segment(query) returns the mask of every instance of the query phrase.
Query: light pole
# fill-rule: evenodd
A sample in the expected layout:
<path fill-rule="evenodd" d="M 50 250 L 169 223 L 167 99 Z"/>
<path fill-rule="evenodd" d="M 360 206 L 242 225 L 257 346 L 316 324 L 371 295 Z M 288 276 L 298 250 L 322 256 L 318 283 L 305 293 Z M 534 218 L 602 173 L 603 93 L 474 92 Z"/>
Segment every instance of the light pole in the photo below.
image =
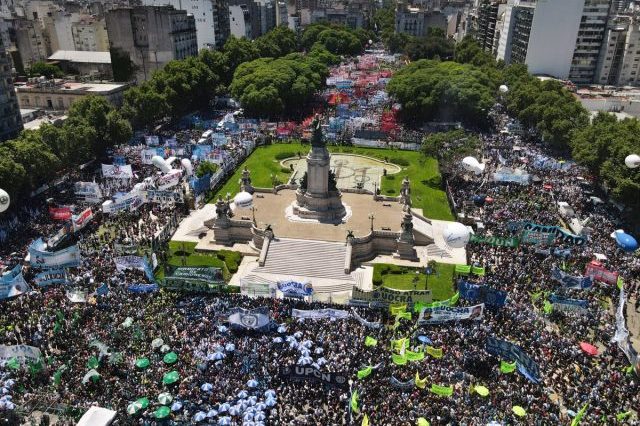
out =
<path fill-rule="evenodd" d="M 368 220 L 369 218 L 371 222 L 370 228 L 372 233 L 374 228 L 374 223 L 375 215 L 372 213 L 371 212 L 368 216 Z"/>

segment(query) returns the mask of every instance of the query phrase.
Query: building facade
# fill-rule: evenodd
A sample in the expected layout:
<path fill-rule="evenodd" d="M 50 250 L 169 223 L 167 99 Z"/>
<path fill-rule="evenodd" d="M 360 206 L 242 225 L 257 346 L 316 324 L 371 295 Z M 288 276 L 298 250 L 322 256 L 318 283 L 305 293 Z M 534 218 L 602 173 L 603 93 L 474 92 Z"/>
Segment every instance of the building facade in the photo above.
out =
<path fill-rule="evenodd" d="M 123 62 L 130 61 L 135 69 L 135 78 L 139 81 L 145 81 L 149 79 L 154 71 L 161 69 L 170 61 L 197 55 L 198 51 L 195 22 L 194 17 L 181 10 L 177 10 L 170 6 L 157 7 L 153 6 L 143 6 L 139 7 L 117 9 L 107 12 L 106 19 L 114 77 L 120 81 L 119 68 Z"/>
<path fill-rule="evenodd" d="M 13 83 L 11 60 L 5 49 L 1 39 L 0 40 L 0 142 L 16 137 L 19 134 L 23 127 L 20 110 Z"/>
<path fill-rule="evenodd" d="M 496 33 L 496 25 L 498 20 L 499 12 L 501 4 L 496 1 L 493 2 L 485 1 L 478 6 L 477 11 L 477 28 L 475 32 L 475 37 L 480 46 L 487 52 L 493 53 Z"/>
<path fill-rule="evenodd" d="M 227 0 L 142 0 L 142 4 L 146 6 L 161 6 L 168 5 L 172 6 L 177 10 L 183 10 L 194 16 L 198 42 L 198 49 L 204 49 L 221 48 L 224 44 L 230 33 L 229 15 L 229 5 Z"/>
<path fill-rule="evenodd" d="M 67 111 L 75 101 L 89 95 L 97 95 L 103 97 L 116 106 L 121 106 L 123 102 L 124 93 L 129 85 L 125 84 L 82 83 L 58 80 L 39 80 L 26 84 L 17 86 L 16 91 L 20 108 L 29 109 L 39 109 L 61 111 Z"/>
<path fill-rule="evenodd" d="M 640 84 L 640 20 L 637 14 L 630 13 L 626 15 L 618 15 L 609 22 L 605 34 L 603 48 L 600 54 L 597 73 L 597 83 L 603 85 L 625 86 L 630 85 L 634 86 Z"/>
<path fill-rule="evenodd" d="M 576 84 L 587 84 L 594 83 L 596 80 L 600 52 L 603 47 L 603 43 L 608 22 L 611 0 L 584 0 L 584 4 L 582 12 L 582 18 L 579 27 L 569 75 L 569 80 Z"/>
<path fill-rule="evenodd" d="M 71 32 L 74 45 L 76 51 L 86 51 L 105 52 L 109 50 L 109 43 L 105 19 L 96 19 L 92 17 L 85 17 L 79 21 L 71 24 Z"/>
<path fill-rule="evenodd" d="M 396 32 L 405 34 L 416 37 L 423 37 L 427 35 L 429 28 L 437 28 L 442 30 L 446 33 L 448 25 L 447 17 L 437 9 L 432 8 L 431 3 L 424 7 L 420 5 L 410 5 L 399 1 L 396 8 L 395 19 L 395 26 Z"/>

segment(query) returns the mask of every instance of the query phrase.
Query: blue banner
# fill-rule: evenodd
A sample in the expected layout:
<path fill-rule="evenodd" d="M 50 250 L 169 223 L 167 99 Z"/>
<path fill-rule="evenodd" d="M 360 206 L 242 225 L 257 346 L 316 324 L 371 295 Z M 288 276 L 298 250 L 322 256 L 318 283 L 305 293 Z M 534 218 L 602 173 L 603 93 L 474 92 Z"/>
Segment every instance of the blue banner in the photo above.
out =
<path fill-rule="evenodd" d="M 586 300 L 567 298 L 559 295 L 551 294 L 548 299 L 551 303 L 555 304 L 570 305 L 579 307 L 583 308 L 587 308 L 589 302 Z"/>
<path fill-rule="evenodd" d="M 31 266 L 42 269 L 72 267 L 79 267 L 81 258 L 79 249 L 76 245 L 54 252 L 46 251 L 46 245 L 42 239 L 43 238 L 38 238 L 28 248 Z"/>
<path fill-rule="evenodd" d="M 516 362 L 518 367 L 519 372 L 532 382 L 537 384 L 540 380 L 540 372 L 537 363 L 525 353 L 523 349 L 516 345 L 507 341 L 494 338 L 495 337 L 488 337 L 486 341 L 486 352 L 502 359 Z"/>
<path fill-rule="evenodd" d="M 132 284 L 127 287 L 127 290 L 134 293 L 149 293 L 158 291 L 159 287 L 157 284 Z"/>
<path fill-rule="evenodd" d="M 458 283 L 458 290 L 461 298 L 473 302 L 483 303 L 487 306 L 496 307 L 502 307 L 506 304 L 506 300 L 508 293 L 505 291 L 498 290 L 484 285 L 480 285 L 468 282 L 464 280 L 460 280 Z"/>
<path fill-rule="evenodd" d="M 310 283 L 306 282 L 286 281 L 279 281 L 277 284 L 277 288 L 283 293 L 285 297 L 302 297 L 311 296 L 313 293 L 313 289 Z"/>
<path fill-rule="evenodd" d="M 586 276 L 575 276 L 568 274 L 557 267 L 553 267 L 551 271 L 551 278 L 559 282 L 563 287 L 573 289 L 588 289 L 592 287 L 593 283 L 592 277 Z"/>
<path fill-rule="evenodd" d="M 537 224 L 529 222 L 509 222 L 507 225 L 507 229 L 513 232 L 520 231 L 527 235 L 537 235 L 548 234 L 552 235 L 554 239 L 558 239 L 560 243 L 579 246 L 586 244 L 586 238 L 584 237 L 572 234 L 565 230 L 557 226 L 549 226 Z"/>
<path fill-rule="evenodd" d="M 34 280 L 36 284 L 40 287 L 45 287 L 49 285 L 65 283 L 66 281 L 66 273 L 64 269 L 51 269 L 39 273 L 35 276 Z"/>
<path fill-rule="evenodd" d="M 0 299 L 5 299 L 11 297 L 17 296 L 31 289 L 24 279 L 22 272 L 22 265 L 18 265 L 6 274 L 1 276 L 0 277 Z"/>
<path fill-rule="evenodd" d="M 197 196 L 209 190 L 211 182 L 211 174 L 206 174 L 200 178 L 195 177 L 191 179 L 189 183 L 195 195 Z"/>
<path fill-rule="evenodd" d="M 151 282 L 155 282 L 155 279 L 152 268 L 149 263 L 146 257 L 135 256 L 131 255 L 125 256 L 114 257 L 114 262 L 117 270 L 122 271 L 128 269 L 134 269 L 145 272 L 147 279 Z"/>
<path fill-rule="evenodd" d="M 96 295 L 100 296 L 104 296 L 108 294 L 109 291 L 108 286 L 105 282 L 96 289 Z"/>

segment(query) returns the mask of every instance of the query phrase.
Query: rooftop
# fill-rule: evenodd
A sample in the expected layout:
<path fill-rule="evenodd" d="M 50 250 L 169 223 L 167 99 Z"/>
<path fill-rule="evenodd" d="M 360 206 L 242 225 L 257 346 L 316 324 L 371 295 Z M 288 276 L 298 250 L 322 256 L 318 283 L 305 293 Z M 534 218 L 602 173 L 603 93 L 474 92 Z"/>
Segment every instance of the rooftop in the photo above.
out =
<path fill-rule="evenodd" d="M 111 64 L 111 59 L 110 52 L 79 51 L 63 50 L 59 50 L 49 57 L 48 60 L 63 61 L 67 61 L 79 63 L 88 63 Z"/>
<path fill-rule="evenodd" d="M 48 92 L 69 92 L 102 93 L 106 93 L 120 90 L 125 88 L 129 85 L 125 83 L 107 83 L 81 82 L 58 80 L 46 80 L 30 83 L 16 84 L 16 92 L 33 92 L 37 91 Z"/>

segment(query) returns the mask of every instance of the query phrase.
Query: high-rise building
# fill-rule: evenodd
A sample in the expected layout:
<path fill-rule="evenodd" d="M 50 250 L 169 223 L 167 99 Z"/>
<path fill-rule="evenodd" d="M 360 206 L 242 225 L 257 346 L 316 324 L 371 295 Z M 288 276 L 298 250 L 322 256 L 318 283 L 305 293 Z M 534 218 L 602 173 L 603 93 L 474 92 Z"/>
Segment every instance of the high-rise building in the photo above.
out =
<path fill-rule="evenodd" d="M 103 19 L 98 19 L 88 16 L 86 16 L 71 25 L 71 32 L 76 52 L 77 51 L 109 51 L 109 43 L 105 20 Z"/>
<path fill-rule="evenodd" d="M 619 15 L 611 19 L 607 27 L 598 65 L 596 83 L 604 85 L 613 85 L 620 86 L 640 84 L 640 19 L 637 14 L 630 13 L 625 15 Z"/>
<path fill-rule="evenodd" d="M 237 37 L 246 37 L 254 39 L 266 33 L 277 26 L 278 7 L 280 2 L 274 0 L 229 0 L 230 22 L 233 28 L 232 34 Z"/>
<path fill-rule="evenodd" d="M 434 2 L 429 2 L 418 4 L 409 4 L 401 1 L 396 4 L 395 21 L 395 26 L 396 32 L 418 37 L 423 37 L 427 35 L 429 28 L 438 28 L 446 32 L 448 24 L 447 18 L 439 9 L 439 2 L 435 3 L 438 7 L 434 7 Z"/>
<path fill-rule="evenodd" d="M 11 66 L 11 62 L 10 58 L 6 52 L 0 37 L 0 142 L 16 137 L 23 128 L 20 111 L 13 83 Z"/>
<path fill-rule="evenodd" d="M 170 6 L 141 6 L 132 8 L 124 8 L 112 10 L 107 13 L 106 19 L 114 77 L 118 82 L 126 79 L 124 70 L 133 65 L 136 79 L 141 82 L 150 78 L 153 72 L 162 68 L 170 61 L 197 55 L 198 51 L 195 22 L 194 17 L 181 10 L 177 10 Z"/>
<path fill-rule="evenodd" d="M 230 31 L 229 22 L 229 8 L 227 0 L 142 0 L 142 4 L 148 6 L 158 6 L 169 5 L 178 10 L 183 10 L 194 16 L 198 41 L 198 49 L 221 48 L 227 40 Z"/>
<path fill-rule="evenodd" d="M 504 9 L 504 2 L 498 1 L 484 1 L 477 7 L 477 28 L 475 32 L 475 37 L 480 46 L 487 52 L 492 53 L 494 52 L 494 46 L 496 43 L 496 25 L 501 8 Z"/>
<path fill-rule="evenodd" d="M 532 74 L 547 75 L 561 79 L 571 79 L 578 83 L 591 83 L 595 79 L 599 55 L 608 18 L 609 0 L 509 0 L 506 7 L 503 27 L 500 31 L 500 38 L 497 51 L 497 58 L 509 63 L 525 63 Z"/>

